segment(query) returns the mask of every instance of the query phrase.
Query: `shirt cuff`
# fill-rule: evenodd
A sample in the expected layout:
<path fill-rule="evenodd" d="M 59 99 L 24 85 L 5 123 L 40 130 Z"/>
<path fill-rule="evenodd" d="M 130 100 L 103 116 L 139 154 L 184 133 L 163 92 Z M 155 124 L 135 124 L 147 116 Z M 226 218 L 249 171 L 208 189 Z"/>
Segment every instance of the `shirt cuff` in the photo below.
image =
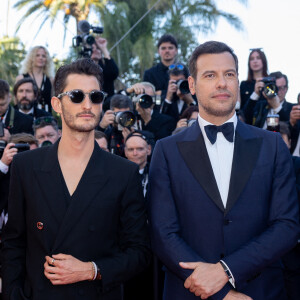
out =
<path fill-rule="evenodd" d="M 169 100 L 165 98 L 165 100 L 164 101 L 169 104 L 171 104 L 173 103 Z"/>
<path fill-rule="evenodd" d="M 250 99 L 256 101 L 261 97 L 254 91 L 250 96 Z"/>
<path fill-rule="evenodd" d="M 229 277 L 229 281 L 231 285 L 235 288 L 235 280 L 233 275 L 227 264 L 222 260 L 219 261 L 222 262 L 225 266 L 229 272 L 231 277 L 230 279 Z"/>
<path fill-rule="evenodd" d="M 276 114 L 278 114 L 282 108 L 282 103 L 280 103 L 280 104 L 277 108 L 273 109 L 273 113 Z"/>
<path fill-rule="evenodd" d="M 5 174 L 7 174 L 8 170 L 9 170 L 9 166 L 8 166 L 5 164 L 0 160 L 0 171 Z"/>

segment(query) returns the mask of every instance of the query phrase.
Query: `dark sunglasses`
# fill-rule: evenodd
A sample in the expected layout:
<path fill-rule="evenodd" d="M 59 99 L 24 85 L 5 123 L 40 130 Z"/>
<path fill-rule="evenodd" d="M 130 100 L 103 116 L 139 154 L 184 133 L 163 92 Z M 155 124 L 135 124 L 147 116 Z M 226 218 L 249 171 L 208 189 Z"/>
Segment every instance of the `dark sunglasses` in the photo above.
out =
<path fill-rule="evenodd" d="M 181 64 L 172 64 L 169 66 L 169 70 L 171 70 L 175 69 L 175 68 L 179 70 L 183 70 L 184 68 L 185 67 Z"/>
<path fill-rule="evenodd" d="M 54 117 L 48 116 L 43 116 L 45 117 L 40 117 L 34 120 L 34 124 L 35 126 L 39 126 L 42 123 L 51 124 L 56 123 L 57 125 L 57 121 Z"/>
<path fill-rule="evenodd" d="M 94 90 L 88 93 L 84 93 L 83 91 L 79 89 L 75 89 L 67 92 L 62 93 L 57 96 L 57 98 L 61 99 L 63 96 L 68 95 L 70 99 L 73 103 L 81 103 L 85 99 L 85 95 L 88 95 L 89 97 L 89 98 L 93 104 L 101 104 L 105 97 L 105 93 L 99 90 Z"/>

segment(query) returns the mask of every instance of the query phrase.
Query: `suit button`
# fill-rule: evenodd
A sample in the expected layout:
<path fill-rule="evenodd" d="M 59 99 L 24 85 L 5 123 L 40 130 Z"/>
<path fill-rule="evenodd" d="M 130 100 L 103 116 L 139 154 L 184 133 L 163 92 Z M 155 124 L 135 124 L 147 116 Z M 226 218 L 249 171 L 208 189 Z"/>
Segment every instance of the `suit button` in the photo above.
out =
<path fill-rule="evenodd" d="M 220 255 L 220 259 L 223 259 L 225 257 L 224 253 L 221 253 Z"/>
<path fill-rule="evenodd" d="M 224 219 L 223 224 L 225 225 L 229 225 L 232 221 L 228 219 Z"/>

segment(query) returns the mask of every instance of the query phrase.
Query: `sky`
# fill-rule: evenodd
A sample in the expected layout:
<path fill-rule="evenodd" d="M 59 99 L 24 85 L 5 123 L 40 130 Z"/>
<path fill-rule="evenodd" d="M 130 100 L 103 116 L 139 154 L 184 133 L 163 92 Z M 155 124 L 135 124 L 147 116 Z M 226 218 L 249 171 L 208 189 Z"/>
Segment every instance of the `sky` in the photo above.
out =
<path fill-rule="evenodd" d="M 298 93 L 300 93 L 300 77 L 298 74 L 300 67 L 300 0 L 248 0 L 247 5 L 242 4 L 243 1 L 233 0 L 216 0 L 218 8 L 238 16 L 242 20 L 244 31 L 238 31 L 224 20 L 220 19 L 214 33 L 208 34 L 199 33 L 197 42 L 202 43 L 209 40 L 218 40 L 226 43 L 233 48 L 239 59 L 239 75 L 240 81 L 245 80 L 247 76 L 247 64 L 250 48 L 263 48 L 268 61 L 269 72 L 280 71 L 286 74 L 289 80 L 289 89 L 286 98 L 289 101 L 295 103 Z M 27 50 L 31 47 L 38 45 L 44 45 L 49 49 L 51 56 L 56 56 L 60 58 L 66 57 L 72 42 L 72 37 L 76 35 L 76 26 L 74 20 L 70 20 L 64 44 L 63 41 L 63 32 L 62 15 L 60 15 L 52 28 L 48 25 L 41 29 L 39 34 L 35 37 L 39 24 L 38 20 L 34 22 L 34 18 L 29 18 L 22 25 L 17 35 L 20 37 Z M 0 0 L 0 38 L 7 34 L 10 36 L 14 36 L 17 23 L 22 15 L 22 11 L 18 12 L 12 7 L 16 0 Z M 94 25 L 99 25 L 99 21 L 94 14 L 89 18 L 89 22 Z M 7 22 L 7 9 L 9 6 L 8 17 Z"/>

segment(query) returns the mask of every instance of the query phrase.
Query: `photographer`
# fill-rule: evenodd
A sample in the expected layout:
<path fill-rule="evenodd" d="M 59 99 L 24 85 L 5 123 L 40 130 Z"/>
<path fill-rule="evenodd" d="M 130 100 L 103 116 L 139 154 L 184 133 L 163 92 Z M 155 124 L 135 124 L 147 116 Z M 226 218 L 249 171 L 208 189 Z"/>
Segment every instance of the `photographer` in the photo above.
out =
<path fill-rule="evenodd" d="M 189 90 L 187 79 L 189 75 L 188 70 L 183 64 L 177 63 L 169 66 L 169 76 L 170 78 L 167 91 L 166 97 L 162 105 L 161 112 L 172 117 L 177 121 L 179 120 L 179 117 L 186 108 L 192 105 L 197 105 L 193 98 Z"/>
<path fill-rule="evenodd" d="M 95 63 L 100 65 L 103 71 L 103 91 L 107 93 L 107 97 L 105 102 L 103 104 L 103 108 L 105 112 L 109 108 L 109 104 L 110 98 L 114 93 L 114 80 L 118 77 L 119 71 L 118 67 L 115 62 L 111 57 L 109 52 L 107 48 L 107 40 L 99 36 L 95 37 L 95 42 L 92 46 L 92 51 L 91 58 Z"/>
<path fill-rule="evenodd" d="M 138 117 L 140 120 L 139 124 L 139 128 L 151 132 L 154 136 L 156 141 L 159 139 L 169 136 L 175 128 L 176 124 L 175 120 L 171 117 L 163 114 L 160 114 L 158 110 L 154 109 L 155 103 L 155 87 L 151 83 L 147 82 L 140 82 L 142 83 L 137 83 L 130 87 L 125 90 L 128 94 L 132 93 L 135 94 L 134 98 L 134 102 L 136 102 L 135 108 L 138 113 Z M 153 98 L 149 104 L 147 101 L 147 105 L 144 104 L 145 100 L 143 100 L 146 95 Z"/>
<path fill-rule="evenodd" d="M 266 121 L 267 115 L 272 114 L 279 114 L 280 120 L 285 122 L 289 121 L 290 113 L 293 105 L 285 100 L 285 97 L 288 90 L 288 83 L 287 76 L 279 72 L 273 72 L 268 77 L 262 78 L 258 78 L 255 84 L 254 91 L 247 102 L 243 110 L 245 118 L 246 123 L 262 128 L 267 129 Z M 257 101 L 262 93 L 265 100 Z"/>
<path fill-rule="evenodd" d="M 116 94 L 111 98 L 110 105 L 110 109 L 105 112 L 99 124 L 98 129 L 99 130 L 105 133 L 108 139 L 110 151 L 115 154 L 120 156 L 125 157 L 124 152 L 124 141 L 128 135 L 133 129 L 131 123 L 131 126 L 123 126 L 119 123 L 116 117 L 118 113 L 123 112 L 123 119 L 130 121 L 130 117 L 134 122 L 133 104 L 130 98 L 124 95 Z M 119 117 L 122 114 L 118 114 Z"/>

